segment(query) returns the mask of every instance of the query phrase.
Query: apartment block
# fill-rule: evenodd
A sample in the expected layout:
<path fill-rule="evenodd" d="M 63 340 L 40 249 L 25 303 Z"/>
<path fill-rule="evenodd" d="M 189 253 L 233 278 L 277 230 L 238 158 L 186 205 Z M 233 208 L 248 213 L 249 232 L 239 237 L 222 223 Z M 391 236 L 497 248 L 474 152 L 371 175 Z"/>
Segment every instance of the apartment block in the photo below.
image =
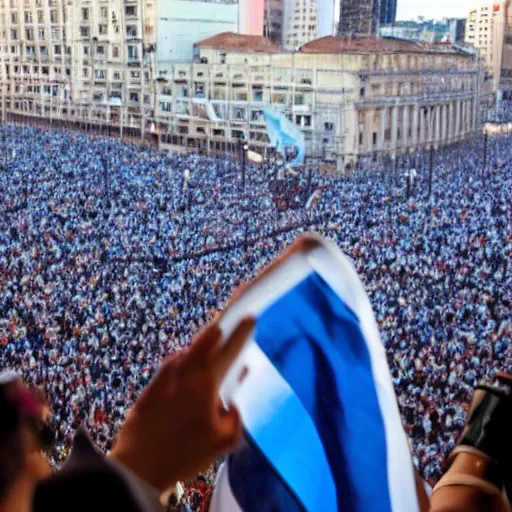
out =
<path fill-rule="evenodd" d="M 65 121 L 118 126 L 145 131 L 145 118 L 151 115 L 154 106 L 151 99 L 154 92 L 154 70 L 156 42 L 156 0 L 0 0 L 0 16 L 3 21 L 1 33 L 4 51 L 2 55 L 4 114 L 54 118 Z"/>

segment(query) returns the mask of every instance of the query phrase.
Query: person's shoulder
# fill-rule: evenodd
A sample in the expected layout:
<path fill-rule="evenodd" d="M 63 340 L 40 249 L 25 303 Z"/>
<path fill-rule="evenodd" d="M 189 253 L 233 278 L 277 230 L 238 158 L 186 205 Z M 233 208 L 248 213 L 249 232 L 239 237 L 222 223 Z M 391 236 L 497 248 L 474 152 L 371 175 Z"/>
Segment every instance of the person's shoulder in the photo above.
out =
<path fill-rule="evenodd" d="M 109 512 L 113 510 L 121 510 L 129 512 L 144 512 L 163 511 L 157 493 L 125 468 L 104 456 L 94 445 L 85 429 L 80 429 L 75 436 L 72 451 L 68 460 L 59 471 L 37 488 L 34 499 L 34 512 L 51 510 L 55 512 L 72 510 L 79 511 Z"/>

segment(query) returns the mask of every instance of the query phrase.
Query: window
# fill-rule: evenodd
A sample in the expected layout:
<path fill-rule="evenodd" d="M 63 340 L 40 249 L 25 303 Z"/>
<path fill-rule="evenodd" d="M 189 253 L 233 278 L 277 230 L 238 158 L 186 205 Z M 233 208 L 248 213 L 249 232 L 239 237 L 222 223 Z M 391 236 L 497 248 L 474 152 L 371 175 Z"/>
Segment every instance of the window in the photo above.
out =
<path fill-rule="evenodd" d="M 27 11 L 24 14 L 25 23 L 32 23 L 32 13 Z"/>
<path fill-rule="evenodd" d="M 83 54 L 84 56 L 88 56 L 89 54 L 89 46 L 85 45 L 83 47 Z"/>
<path fill-rule="evenodd" d="M 97 54 L 100 55 L 104 55 L 105 53 L 105 49 L 104 45 L 98 45 L 97 48 Z"/>
<path fill-rule="evenodd" d="M 221 52 L 220 57 L 221 64 L 225 64 L 226 62 L 226 53 L 222 53 Z"/>
<path fill-rule="evenodd" d="M 137 27 L 133 25 L 131 25 L 126 27 L 127 36 L 130 37 L 137 37 Z"/>
<path fill-rule="evenodd" d="M 61 55 L 62 53 L 62 49 L 61 45 L 55 45 L 54 47 L 54 51 L 55 55 Z"/>
<path fill-rule="evenodd" d="M 89 8 L 82 8 L 82 20 L 84 21 L 88 21 L 89 19 Z"/>
<path fill-rule="evenodd" d="M 130 92 L 129 97 L 130 102 L 137 103 L 139 102 L 139 93 L 135 92 Z"/>
<path fill-rule="evenodd" d="M 80 29 L 80 33 L 82 37 L 89 37 L 89 32 L 90 34 L 89 27 L 81 26 Z"/>
<path fill-rule="evenodd" d="M 43 24 L 44 22 L 44 11 L 39 11 L 37 12 L 38 22 L 39 24 Z"/>
<path fill-rule="evenodd" d="M 38 31 L 38 36 L 40 40 L 44 40 L 45 38 L 45 32 L 44 28 L 39 28 Z"/>
<path fill-rule="evenodd" d="M 102 69 L 99 69 L 95 71 L 95 78 L 100 80 L 104 80 L 106 76 L 106 71 Z"/>
<path fill-rule="evenodd" d="M 261 87 L 253 87 L 253 101 L 259 101 L 257 102 L 263 101 L 263 91 Z"/>
<path fill-rule="evenodd" d="M 131 60 L 138 60 L 138 48 L 137 46 L 129 45 L 128 48 L 128 59 Z"/>
<path fill-rule="evenodd" d="M 11 39 L 13 40 L 17 40 L 18 38 L 18 31 L 16 29 L 12 29 L 11 32 Z"/>
<path fill-rule="evenodd" d="M 331 122 L 325 122 L 324 125 L 324 130 L 327 132 L 333 132 L 334 130 L 334 124 Z"/>
<path fill-rule="evenodd" d="M 160 110 L 166 112 L 171 112 L 172 110 L 172 106 L 171 102 L 160 102 Z"/>
<path fill-rule="evenodd" d="M 107 19 L 108 17 L 108 8 L 106 7 L 101 7 L 100 10 L 100 17 L 103 19 Z"/>
<path fill-rule="evenodd" d="M 83 68 L 83 73 L 82 71 L 83 77 L 88 77 L 88 68 Z"/>
<path fill-rule="evenodd" d="M 112 49 L 112 52 L 113 58 L 118 58 L 119 56 L 119 48 L 118 46 L 114 46 Z"/>
<path fill-rule="evenodd" d="M 136 16 L 136 6 L 126 6 L 125 9 L 125 14 L 128 18 L 130 16 L 132 17 Z"/>
<path fill-rule="evenodd" d="M 18 17 L 16 12 L 12 12 L 11 15 L 11 23 L 16 24 L 18 23 Z"/>
<path fill-rule="evenodd" d="M 108 26 L 105 24 L 100 24 L 98 28 L 99 30 L 99 34 L 102 35 L 106 35 L 108 32 Z"/>
<path fill-rule="evenodd" d="M 120 72 L 116 71 L 115 73 L 114 71 L 113 78 L 115 80 L 121 80 L 121 76 Z"/>

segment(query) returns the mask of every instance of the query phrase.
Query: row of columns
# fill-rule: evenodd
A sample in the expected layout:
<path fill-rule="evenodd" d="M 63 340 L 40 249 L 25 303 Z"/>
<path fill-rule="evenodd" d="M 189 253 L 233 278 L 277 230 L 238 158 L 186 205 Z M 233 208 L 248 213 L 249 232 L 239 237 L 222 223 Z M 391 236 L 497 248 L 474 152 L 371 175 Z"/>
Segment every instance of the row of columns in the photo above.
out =
<path fill-rule="evenodd" d="M 363 140 L 366 147 L 362 148 L 362 152 L 371 153 L 377 151 L 400 150 L 404 151 L 410 148 L 425 148 L 431 144 L 438 145 L 453 142 L 462 138 L 468 133 L 472 131 L 472 99 L 462 99 L 432 106 L 408 105 L 386 107 L 376 110 L 366 110 L 364 120 L 366 136 Z M 376 141 L 374 134 L 375 125 L 377 125 L 377 134 Z"/>

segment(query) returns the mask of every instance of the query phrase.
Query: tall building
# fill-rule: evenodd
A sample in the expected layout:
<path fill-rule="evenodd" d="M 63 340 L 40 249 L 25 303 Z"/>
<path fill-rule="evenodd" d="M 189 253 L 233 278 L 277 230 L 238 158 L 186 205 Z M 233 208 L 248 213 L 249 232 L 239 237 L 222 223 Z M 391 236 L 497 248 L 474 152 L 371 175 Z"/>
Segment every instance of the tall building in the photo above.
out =
<path fill-rule="evenodd" d="M 465 43 L 474 47 L 480 57 L 489 71 L 494 77 L 496 87 L 499 87 L 500 73 L 504 56 L 505 26 L 506 4 L 503 0 L 499 2 L 488 3 L 470 11 L 466 20 L 465 39 Z"/>
<path fill-rule="evenodd" d="M 240 14 L 240 5 L 238 0 L 159 0 L 157 6 L 157 60 L 158 76 L 166 75 L 170 63 L 191 61 L 194 57 L 193 52 L 194 44 L 208 37 L 225 32 L 239 32 Z"/>
<path fill-rule="evenodd" d="M 282 44 L 282 37 L 284 9 L 283 0 L 265 0 L 264 25 L 264 36 L 270 39 L 277 44 Z"/>
<path fill-rule="evenodd" d="M 2 70 L 0 74 L 1 84 L 3 119 L 9 110 L 26 105 L 31 107 L 38 116 L 57 116 L 57 101 L 69 98 L 69 91 L 66 87 L 69 82 L 72 71 L 72 58 L 66 36 L 66 23 L 68 8 L 66 0 L 35 0 L 31 6 L 21 0 L 0 0 L 0 66 Z M 20 97 L 24 98 L 22 103 Z"/>
<path fill-rule="evenodd" d="M 381 25 L 394 25 L 396 20 L 397 8 L 397 0 L 381 0 L 379 21 Z"/>
<path fill-rule="evenodd" d="M 501 57 L 499 67 L 499 81 L 498 86 L 501 92 L 502 98 L 508 101 L 512 101 L 512 0 L 507 0 L 503 5 L 503 41 Z"/>
<path fill-rule="evenodd" d="M 453 19 L 447 19 L 448 27 L 449 41 L 452 43 L 462 43 L 465 38 L 466 20 L 464 19 L 453 18 Z"/>
<path fill-rule="evenodd" d="M 274 42 L 282 45 L 285 49 L 294 50 L 315 39 L 333 35 L 335 22 L 335 0 L 266 0 L 265 9 L 265 22 L 264 35 L 268 37 Z"/>
<path fill-rule="evenodd" d="M 238 32 L 244 34 L 251 35 L 262 36 L 264 31 L 264 22 L 265 0 L 238 0 L 239 4 L 239 23 Z M 224 0 L 209 0 L 218 3 L 224 3 Z"/>
<path fill-rule="evenodd" d="M 341 0 L 339 31 L 339 35 L 344 37 L 363 36 L 373 36 L 378 34 L 379 28 L 381 8 L 381 0 Z"/>
<path fill-rule="evenodd" d="M 147 120 L 151 115 L 156 35 L 156 0 L 111 0 L 107 2 L 84 0 L 0 0 L 0 10 L 3 20 L 2 31 L 7 51 L 2 57 L 4 70 L 2 102 L 11 114 L 38 117 L 46 117 L 69 121 L 78 120 L 101 126 L 122 126 L 145 133 Z"/>

